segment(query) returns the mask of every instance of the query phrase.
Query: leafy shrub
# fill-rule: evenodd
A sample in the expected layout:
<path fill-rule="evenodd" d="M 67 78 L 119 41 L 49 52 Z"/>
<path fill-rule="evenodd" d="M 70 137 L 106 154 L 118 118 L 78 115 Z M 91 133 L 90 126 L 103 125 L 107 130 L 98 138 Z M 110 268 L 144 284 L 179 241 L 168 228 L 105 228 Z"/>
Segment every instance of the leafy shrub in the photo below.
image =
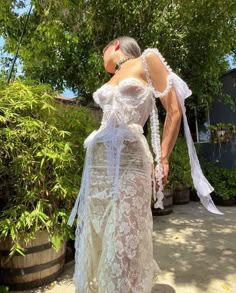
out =
<path fill-rule="evenodd" d="M 169 160 L 170 169 L 169 174 L 169 179 L 170 183 L 173 188 L 178 188 L 179 186 L 192 187 L 193 187 L 193 184 L 191 174 L 191 168 L 189 158 L 188 150 L 186 140 L 184 136 L 179 135 L 177 139 L 176 143 L 171 153 Z"/>
<path fill-rule="evenodd" d="M 49 233 L 54 248 L 58 249 L 63 241 L 68 237 L 73 237 L 72 230 L 66 223 L 79 188 L 84 156 L 83 143 L 84 139 L 96 125 L 96 121 L 92 117 L 91 112 L 84 107 L 65 106 L 62 110 L 62 106 L 55 101 L 55 94 L 48 86 L 30 83 L 15 82 L 8 85 L 0 84 L 0 192 L 1 196 L 0 237 L 4 238 L 10 235 L 14 243 L 11 249 L 11 255 L 17 251 L 23 255 L 24 250 L 19 243 L 20 236 L 24 235 L 25 241 L 33 239 L 38 231 L 46 229 Z"/>
<path fill-rule="evenodd" d="M 8 293 L 9 291 L 9 287 L 2 285 L 0 285 L 0 292 L 3 293 Z"/>
<path fill-rule="evenodd" d="M 204 165 L 205 172 L 207 176 L 207 178 L 215 190 L 215 193 L 220 197 L 226 200 L 229 199 L 236 197 L 236 168 L 228 169 L 230 168 L 224 168 L 218 165 L 214 162 L 205 162 Z"/>

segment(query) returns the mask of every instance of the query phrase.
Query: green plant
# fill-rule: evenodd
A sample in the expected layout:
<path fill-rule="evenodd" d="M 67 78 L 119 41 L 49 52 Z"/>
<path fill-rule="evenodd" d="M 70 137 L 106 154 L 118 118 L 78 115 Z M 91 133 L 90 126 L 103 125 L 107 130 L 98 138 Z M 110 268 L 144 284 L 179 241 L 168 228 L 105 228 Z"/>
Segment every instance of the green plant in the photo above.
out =
<path fill-rule="evenodd" d="M 37 232 L 46 229 L 49 233 L 54 248 L 58 249 L 63 241 L 68 237 L 73 238 L 72 230 L 67 224 L 67 220 L 79 188 L 84 155 L 83 144 L 84 139 L 96 124 L 89 110 L 83 107 L 66 107 L 62 110 L 62 105 L 57 104 L 55 100 L 55 94 L 48 86 L 17 81 L 8 85 L 0 84 L 0 191 L 1 201 L 0 208 L 1 212 L 0 221 L 0 238 L 11 237 L 13 241 L 13 245 L 11 249 L 12 256 L 16 251 L 24 255 L 24 250 L 18 241 L 23 234 L 25 241 L 35 238 Z"/>
<path fill-rule="evenodd" d="M 230 123 L 218 123 L 210 125 L 207 127 L 210 129 L 211 135 L 211 142 L 214 143 L 218 143 L 227 142 L 231 141 L 232 135 L 235 134 L 236 134 L 236 125 L 234 125 Z"/>
<path fill-rule="evenodd" d="M 9 292 L 9 287 L 2 285 L 0 285 L 0 291 L 1 293 L 5 293 Z"/>
<path fill-rule="evenodd" d="M 20 56 L 26 76 L 42 81 L 46 81 L 61 90 L 65 85 L 82 94 L 87 100 L 91 98 L 91 93 L 110 77 L 103 68 L 102 50 L 107 43 L 117 36 L 127 35 L 135 37 L 139 43 L 142 50 L 146 47 L 158 47 L 172 68 L 186 80 L 194 94 L 194 98 L 186 102 L 191 103 L 207 101 L 211 103 L 219 93 L 222 84 L 219 77 L 229 69 L 228 62 L 224 56 L 234 54 L 236 27 L 234 23 L 236 11 L 235 1 L 224 0 L 218 1 L 155 1 L 151 0 L 141 1 L 136 0 L 106 1 L 62 1 L 58 0 L 50 1 L 33 0 L 34 8 L 30 15 L 28 26 L 21 43 Z M 28 1 L 0 0 L 1 13 L 0 18 L 0 31 L 5 40 L 4 49 L 10 53 L 15 53 L 17 44 L 22 31 L 22 26 L 28 14 L 17 8 L 22 7 L 28 10 Z M 110 19 L 114 19 L 114 25 L 110 25 Z"/>
<path fill-rule="evenodd" d="M 169 159 L 170 170 L 169 171 L 169 180 L 171 185 L 173 189 L 180 187 L 191 187 L 193 186 L 191 174 L 191 169 L 189 159 L 188 151 L 186 142 L 185 137 L 181 136 L 179 136 L 173 149 Z"/>
<path fill-rule="evenodd" d="M 229 199 L 236 197 L 236 168 L 231 169 L 227 168 L 224 168 L 218 165 L 214 162 L 205 162 L 204 164 L 204 168 L 207 178 L 215 190 L 215 193 L 220 197 L 226 200 Z"/>

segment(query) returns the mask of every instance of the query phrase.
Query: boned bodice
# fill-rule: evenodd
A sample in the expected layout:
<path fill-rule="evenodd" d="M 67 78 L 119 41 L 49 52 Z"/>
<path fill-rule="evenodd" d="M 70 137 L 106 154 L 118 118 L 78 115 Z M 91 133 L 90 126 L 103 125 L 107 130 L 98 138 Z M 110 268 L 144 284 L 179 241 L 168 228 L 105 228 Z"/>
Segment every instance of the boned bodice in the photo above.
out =
<path fill-rule="evenodd" d="M 95 102 L 100 105 L 103 111 L 102 127 L 105 127 L 113 115 L 115 123 L 113 126 L 117 127 L 124 124 L 128 125 L 133 123 L 141 125 L 143 127 L 152 109 L 154 101 L 154 97 L 152 93 L 152 89 L 147 85 L 137 79 L 133 78 L 126 78 L 117 85 L 104 84 L 104 85 L 94 92 L 93 97 Z"/>

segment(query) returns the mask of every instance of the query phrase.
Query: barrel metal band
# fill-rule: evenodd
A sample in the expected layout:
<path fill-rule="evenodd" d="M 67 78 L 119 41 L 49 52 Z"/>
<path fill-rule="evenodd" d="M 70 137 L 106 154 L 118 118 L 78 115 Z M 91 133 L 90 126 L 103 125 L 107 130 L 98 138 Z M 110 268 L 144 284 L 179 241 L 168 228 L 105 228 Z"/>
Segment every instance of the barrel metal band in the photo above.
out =
<path fill-rule="evenodd" d="M 63 263 L 65 258 L 65 253 L 59 257 L 49 262 L 33 266 L 20 268 L 0 268 L 0 276 L 20 276 L 29 274 L 41 271 L 49 268 L 57 264 Z"/>
<path fill-rule="evenodd" d="M 34 253 L 38 252 L 52 248 L 52 244 L 53 243 L 50 242 L 40 245 L 32 247 L 26 248 L 26 251 L 24 253 L 25 255 Z M 9 256 L 10 252 L 10 250 L 0 250 L 0 257 L 5 256 Z M 16 256 L 21 256 L 23 255 L 17 252 L 13 255 Z"/>

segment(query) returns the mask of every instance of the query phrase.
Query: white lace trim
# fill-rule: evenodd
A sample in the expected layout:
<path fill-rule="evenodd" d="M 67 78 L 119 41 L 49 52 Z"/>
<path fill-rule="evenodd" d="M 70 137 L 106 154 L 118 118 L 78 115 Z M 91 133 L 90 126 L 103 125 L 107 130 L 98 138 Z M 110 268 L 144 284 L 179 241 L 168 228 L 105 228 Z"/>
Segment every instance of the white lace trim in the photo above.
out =
<path fill-rule="evenodd" d="M 165 59 L 161 54 L 158 49 L 154 48 L 149 48 L 145 50 L 144 51 L 141 56 L 141 59 L 143 63 L 144 68 L 146 75 L 147 80 L 149 84 L 152 89 L 155 98 L 160 98 L 164 96 L 169 92 L 171 88 L 173 83 L 172 78 L 172 70 L 165 60 Z M 152 52 L 156 54 L 160 59 L 169 73 L 167 77 L 167 84 L 166 89 L 162 92 L 159 91 L 155 89 L 152 82 L 145 58 L 145 54 L 149 52 Z"/>
<path fill-rule="evenodd" d="M 158 111 L 155 104 L 154 103 L 154 107 L 152 111 L 150 116 L 151 128 L 151 142 L 153 150 L 153 151 L 155 155 L 154 161 L 155 160 L 157 164 L 155 168 L 154 169 L 157 169 L 157 174 L 158 192 L 156 192 L 156 187 L 155 174 L 153 169 L 153 195 L 155 201 L 154 207 L 164 209 L 163 204 L 163 200 L 164 196 L 163 191 L 163 186 L 162 182 L 163 174 L 163 170 L 161 160 L 161 148 L 160 139 L 159 126 Z"/>
<path fill-rule="evenodd" d="M 152 90 L 153 94 L 155 98 L 160 98 L 164 96 L 169 92 L 171 88 L 173 83 L 172 78 L 172 70 L 165 60 L 157 48 L 149 48 L 143 51 L 141 58 L 143 63 L 144 69 L 148 83 Z M 153 197 L 155 202 L 154 204 L 154 208 L 159 208 L 164 209 L 163 202 L 164 197 L 162 180 L 163 176 L 163 171 L 161 159 L 161 148 L 160 137 L 159 124 L 158 111 L 154 102 L 152 111 L 150 115 L 151 137 L 151 142 L 153 150 L 155 157 L 156 165 L 153 171 Z M 145 58 L 145 53 L 152 52 L 158 55 L 160 59 L 167 69 L 169 73 L 167 77 L 167 84 L 166 89 L 162 92 L 160 92 L 154 88 Z M 156 180 L 158 184 L 158 190 L 156 193 Z M 157 170 L 157 176 L 155 181 L 155 170 Z"/>

